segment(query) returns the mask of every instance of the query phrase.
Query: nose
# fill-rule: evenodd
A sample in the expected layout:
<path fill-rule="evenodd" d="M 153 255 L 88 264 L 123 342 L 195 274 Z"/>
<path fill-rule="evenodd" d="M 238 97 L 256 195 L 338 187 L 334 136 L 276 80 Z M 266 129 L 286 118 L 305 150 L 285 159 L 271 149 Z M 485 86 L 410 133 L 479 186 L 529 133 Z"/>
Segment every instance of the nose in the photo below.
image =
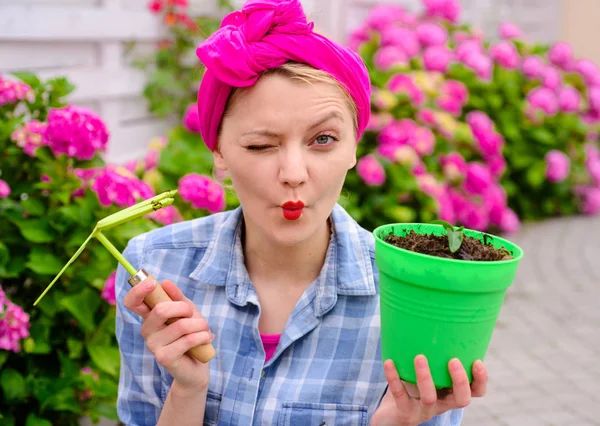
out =
<path fill-rule="evenodd" d="M 279 173 L 279 178 L 281 182 L 295 188 L 306 182 L 308 175 L 306 160 L 301 148 L 295 147 L 286 147 L 286 149 L 281 150 L 279 158 L 280 162 Z"/>

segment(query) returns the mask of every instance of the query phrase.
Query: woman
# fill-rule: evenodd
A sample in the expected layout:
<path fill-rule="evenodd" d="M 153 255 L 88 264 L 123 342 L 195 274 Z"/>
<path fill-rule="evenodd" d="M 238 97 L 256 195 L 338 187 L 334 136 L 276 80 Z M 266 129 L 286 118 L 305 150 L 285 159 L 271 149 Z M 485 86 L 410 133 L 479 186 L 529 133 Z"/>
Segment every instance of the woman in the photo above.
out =
<path fill-rule="evenodd" d="M 356 145 L 369 119 L 370 84 L 366 68 L 356 54 L 313 32 L 297 0 L 249 1 L 242 10 L 225 17 L 221 29 L 200 46 L 197 53 L 207 69 L 199 90 L 198 103 L 203 139 L 213 152 L 216 171 L 229 175 L 242 206 L 236 210 L 176 224 L 133 238 L 124 253 L 136 268 L 143 267 L 160 281 L 174 302 L 162 302 L 151 310 L 142 301 L 156 285 L 150 280 L 130 289 L 124 269 L 119 268 L 117 279 L 117 335 L 122 355 L 118 411 L 125 424 L 198 425 L 458 425 L 472 396 L 484 396 L 488 376 L 480 360 L 473 365 L 474 382 L 470 387 L 466 373 L 458 359 L 448 363 L 454 386 L 451 394 L 438 401 L 425 356 L 415 358 L 420 399 L 410 399 L 391 361 L 381 361 L 378 287 L 373 238 L 337 204 L 347 171 L 356 165 Z M 217 355 L 206 365 L 184 354 L 192 347 L 212 341 Z M 181 318 L 169 326 L 169 318 Z"/>

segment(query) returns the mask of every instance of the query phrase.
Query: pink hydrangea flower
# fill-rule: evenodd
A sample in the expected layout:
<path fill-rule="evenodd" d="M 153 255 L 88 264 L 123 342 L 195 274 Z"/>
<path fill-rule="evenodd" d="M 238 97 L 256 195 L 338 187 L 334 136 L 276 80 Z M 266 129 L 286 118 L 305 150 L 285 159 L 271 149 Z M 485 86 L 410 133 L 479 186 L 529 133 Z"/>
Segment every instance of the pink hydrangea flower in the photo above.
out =
<path fill-rule="evenodd" d="M 86 108 L 70 105 L 59 109 L 52 109 L 48 115 L 45 139 L 55 155 L 65 154 L 69 157 L 85 160 L 92 159 L 97 151 L 106 151 L 109 135 L 106 126 L 99 116 Z"/>
<path fill-rule="evenodd" d="M 381 43 L 383 47 L 393 46 L 403 51 L 408 58 L 412 58 L 416 56 L 420 53 L 421 47 L 419 41 L 415 32 L 407 28 L 393 26 L 385 29 L 381 32 Z"/>
<path fill-rule="evenodd" d="M 401 22 L 405 19 L 406 12 L 405 9 L 397 5 L 377 5 L 371 9 L 365 22 L 368 27 L 380 31 L 393 24 Z"/>
<path fill-rule="evenodd" d="M 424 173 L 416 176 L 417 184 L 418 188 L 424 193 L 434 198 L 440 197 L 444 192 L 444 187 L 436 180 L 434 176 L 428 173 Z"/>
<path fill-rule="evenodd" d="M 447 46 L 443 45 L 439 45 L 428 47 L 425 51 L 423 57 L 423 61 L 425 69 L 429 71 L 436 71 L 444 73 L 446 72 L 452 60 L 453 56 L 451 50 Z"/>
<path fill-rule="evenodd" d="M 9 187 L 8 183 L 1 179 L 0 180 L 0 198 L 5 198 L 9 196 L 11 192 L 11 188 Z"/>
<path fill-rule="evenodd" d="M 115 204 L 120 207 L 128 207 L 133 205 L 138 201 L 150 198 L 155 195 L 153 191 L 148 184 L 139 179 L 132 173 L 128 170 L 122 167 L 108 166 L 100 171 L 92 183 L 91 189 L 97 193 L 100 203 L 104 206 Z"/>
<path fill-rule="evenodd" d="M 448 154 L 440 157 L 440 159 L 443 170 L 444 175 L 449 181 L 454 182 L 461 181 L 466 176 L 467 168 L 467 163 L 460 153 L 456 152 L 452 152 Z"/>
<path fill-rule="evenodd" d="M 580 209 L 583 214 L 588 215 L 595 215 L 600 213 L 600 187 L 582 186 L 577 186 L 574 191 L 580 198 Z"/>
<path fill-rule="evenodd" d="M 499 30 L 500 37 L 506 40 L 515 39 L 523 37 L 523 34 L 520 28 L 513 23 L 505 22 L 500 25 Z"/>
<path fill-rule="evenodd" d="M 382 128 L 392 122 L 394 118 L 392 114 L 388 112 L 372 112 L 370 115 L 369 122 L 365 130 L 379 132 Z"/>
<path fill-rule="evenodd" d="M 393 93 L 402 93 L 407 95 L 410 100 L 412 105 L 416 107 L 420 106 L 425 100 L 425 96 L 423 92 L 416 84 L 414 80 L 411 76 L 404 74 L 396 74 L 389 80 L 388 85 L 388 89 Z"/>
<path fill-rule="evenodd" d="M 365 23 L 361 23 L 360 25 L 353 30 L 350 34 L 348 38 L 347 45 L 351 50 L 358 51 L 361 45 L 365 42 L 369 41 L 371 37 L 370 29 Z"/>
<path fill-rule="evenodd" d="M 565 86 L 560 88 L 558 94 L 558 102 L 560 110 L 567 113 L 578 112 L 580 107 L 581 99 L 580 94 L 578 90 L 571 86 Z"/>
<path fill-rule="evenodd" d="M 437 212 L 439 219 L 444 220 L 450 223 L 455 223 L 456 219 L 456 213 L 453 206 L 452 199 L 448 192 L 446 188 L 444 188 L 440 195 L 435 199 L 437 204 Z"/>
<path fill-rule="evenodd" d="M 594 111 L 600 111 L 600 87 L 591 87 L 589 88 L 588 89 L 588 97 L 590 108 Z"/>
<path fill-rule="evenodd" d="M 459 0 L 422 0 L 425 7 L 425 13 L 426 17 L 431 18 L 442 18 L 449 21 L 454 23 L 458 22 L 460 15 L 461 8 Z"/>
<path fill-rule="evenodd" d="M 585 167 L 588 173 L 593 180 L 596 186 L 600 187 L 600 151 L 591 143 L 587 143 L 585 146 Z"/>
<path fill-rule="evenodd" d="M 20 306 L 13 303 L 7 298 L 1 285 L 0 286 L 0 350 L 7 350 L 15 352 L 20 352 L 20 341 L 29 336 L 29 330 L 30 326 L 29 317 Z"/>
<path fill-rule="evenodd" d="M 484 193 L 493 182 L 493 178 L 489 169 L 486 165 L 475 162 L 467 164 L 467 171 L 465 180 L 463 185 L 466 192 L 473 195 L 480 195 Z"/>
<path fill-rule="evenodd" d="M 475 136 L 493 131 L 494 131 L 494 123 L 489 116 L 485 113 L 481 111 L 472 111 L 467 114 L 466 120 L 472 131 Z"/>
<path fill-rule="evenodd" d="M 404 119 L 400 120 L 395 120 L 391 122 L 383 128 L 378 136 L 379 145 L 397 145 L 407 144 L 409 139 L 411 138 L 415 130 L 418 126 L 415 122 L 409 119 Z"/>
<path fill-rule="evenodd" d="M 567 70 L 571 68 L 574 59 L 572 47 L 568 43 L 562 42 L 555 42 L 552 46 L 548 53 L 548 57 L 551 63 L 565 70 Z"/>
<path fill-rule="evenodd" d="M 200 134 L 200 121 L 197 107 L 197 103 L 191 103 L 187 108 L 184 114 L 183 120 L 183 124 L 186 129 L 190 132 Z"/>
<path fill-rule="evenodd" d="M 600 73 L 596 64 L 592 61 L 588 59 L 579 59 L 575 64 L 574 68 L 576 72 L 580 74 L 588 85 L 593 85 L 600 84 Z"/>
<path fill-rule="evenodd" d="M 200 209 L 205 209 L 212 213 L 223 211 L 226 205 L 225 194 L 223 188 L 218 183 L 206 176 L 195 173 L 190 173 L 180 179 L 178 189 L 182 199 L 191 203 L 193 208 Z"/>
<path fill-rule="evenodd" d="M 543 61 L 539 56 L 531 55 L 533 56 L 527 56 L 523 59 L 522 66 L 522 70 L 524 75 L 530 79 L 536 79 L 541 77 L 544 70 L 546 66 Z"/>
<path fill-rule="evenodd" d="M 383 167 L 379 161 L 372 155 L 367 155 L 361 158 L 360 158 L 357 164 L 357 173 L 363 180 L 368 186 L 378 186 L 382 185 L 385 181 L 386 177 L 385 171 Z"/>
<path fill-rule="evenodd" d="M 499 225 L 502 232 L 509 235 L 513 235 L 519 232 L 520 226 L 520 221 L 518 216 L 511 208 L 506 208 L 502 213 L 502 217 L 501 221 Z"/>
<path fill-rule="evenodd" d="M 501 154 L 497 155 L 493 155 L 486 158 L 486 163 L 494 179 L 499 179 L 504 173 L 506 171 L 507 165 L 505 158 Z"/>
<path fill-rule="evenodd" d="M 116 298 L 115 285 L 116 271 L 113 271 L 108 277 L 105 282 L 104 288 L 101 293 L 101 297 L 111 305 L 113 306 L 116 305 Z"/>
<path fill-rule="evenodd" d="M 47 144 L 44 135 L 48 124 L 35 120 L 31 120 L 23 126 L 12 133 L 11 138 L 19 147 L 23 148 L 24 152 L 31 157 L 35 157 L 35 152 L 39 147 Z"/>
<path fill-rule="evenodd" d="M 547 88 L 543 87 L 537 87 L 527 94 L 527 98 L 528 106 L 534 113 L 540 110 L 544 112 L 547 115 L 551 116 L 557 113 L 559 108 L 558 101 L 553 91 Z"/>
<path fill-rule="evenodd" d="M 437 124 L 436 116 L 433 110 L 432 110 L 428 108 L 424 108 L 420 110 L 419 110 L 416 115 L 418 121 L 429 127 L 435 127 Z"/>
<path fill-rule="evenodd" d="M 29 102 L 33 102 L 34 98 L 34 94 L 30 86 L 20 81 L 5 80 L 0 74 L 0 106 L 8 104 L 14 104 L 21 101 L 26 100 Z"/>
<path fill-rule="evenodd" d="M 476 75 L 482 79 L 486 80 L 490 80 L 492 76 L 493 66 L 493 62 L 491 58 L 484 54 L 480 53 L 473 52 L 467 56 L 463 59 L 463 63 L 474 71 Z"/>
<path fill-rule="evenodd" d="M 436 23 L 430 22 L 423 22 L 417 26 L 416 30 L 416 34 L 418 39 L 422 46 L 426 47 L 442 45 L 446 44 L 448 40 L 448 33 L 446 29 L 440 25 Z"/>
<path fill-rule="evenodd" d="M 381 70 L 386 71 L 390 69 L 395 66 L 403 66 L 408 64 L 408 58 L 405 52 L 401 49 L 395 46 L 384 46 L 377 50 L 373 58 L 374 64 L 377 68 Z"/>
<path fill-rule="evenodd" d="M 432 131 L 428 128 L 424 127 L 417 127 L 409 141 L 410 146 L 412 146 L 417 153 L 422 156 L 427 155 L 433 154 L 435 146 L 436 141 L 435 136 Z"/>
<path fill-rule="evenodd" d="M 570 168 L 570 158 L 564 153 L 558 150 L 552 150 L 547 153 L 545 157 L 546 165 L 546 178 L 550 181 L 556 183 L 561 182 L 566 179 L 569 174 Z"/>
<path fill-rule="evenodd" d="M 480 231 L 484 231 L 488 228 L 489 224 L 489 218 L 486 209 L 482 206 L 468 200 L 465 203 L 463 207 L 459 212 L 460 223 L 463 223 L 466 228 Z"/>
<path fill-rule="evenodd" d="M 543 86 L 548 88 L 554 91 L 560 87 L 562 83 L 562 76 L 559 70 L 551 66 L 546 66 L 543 70 L 541 76 Z"/>
<path fill-rule="evenodd" d="M 148 215 L 148 217 L 166 226 L 183 220 L 182 216 L 175 206 L 171 205 L 160 209 Z"/>
<path fill-rule="evenodd" d="M 402 145 L 397 148 L 394 153 L 394 159 L 397 163 L 414 167 L 419 163 L 420 159 L 414 148 L 408 145 Z"/>
<path fill-rule="evenodd" d="M 437 100 L 437 105 L 442 109 L 456 116 L 461 114 L 463 106 L 467 102 L 469 93 L 467 87 L 461 82 L 453 80 L 446 80 L 440 88 L 440 94 Z"/>
<path fill-rule="evenodd" d="M 490 53 L 492 58 L 499 64 L 503 67 L 509 69 L 516 69 L 519 65 L 520 59 L 519 54 L 515 46 L 511 42 L 507 41 L 502 41 L 492 47 Z"/>

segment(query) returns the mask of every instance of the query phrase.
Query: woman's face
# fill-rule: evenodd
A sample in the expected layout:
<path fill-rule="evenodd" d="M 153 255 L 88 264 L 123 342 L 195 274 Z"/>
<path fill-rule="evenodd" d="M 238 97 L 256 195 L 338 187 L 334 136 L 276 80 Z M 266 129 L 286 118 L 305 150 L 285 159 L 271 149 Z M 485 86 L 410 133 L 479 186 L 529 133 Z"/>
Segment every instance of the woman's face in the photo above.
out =
<path fill-rule="evenodd" d="M 356 140 L 352 116 L 343 92 L 333 84 L 319 83 L 311 84 L 290 79 L 280 75 L 272 74 L 263 77 L 251 88 L 242 93 L 231 106 L 223 121 L 218 150 L 214 152 L 215 166 L 222 171 L 227 171 L 243 208 L 247 227 L 259 232 L 262 237 L 276 244 L 290 246 L 308 239 L 323 228 L 339 196 L 348 170 L 356 164 Z M 291 201 L 304 203 L 304 209 L 284 205 Z"/>

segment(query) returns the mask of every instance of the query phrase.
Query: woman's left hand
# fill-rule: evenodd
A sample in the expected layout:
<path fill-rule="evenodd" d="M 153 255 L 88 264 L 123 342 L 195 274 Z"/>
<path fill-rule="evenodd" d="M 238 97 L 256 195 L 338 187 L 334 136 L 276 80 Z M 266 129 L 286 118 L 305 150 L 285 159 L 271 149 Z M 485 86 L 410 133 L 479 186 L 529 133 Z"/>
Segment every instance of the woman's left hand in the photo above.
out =
<path fill-rule="evenodd" d="M 452 392 L 441 399 L 437 399 L 437 394 L 426 357 L 420 354 L 415 359 L 415 368 L 420 399 L 410 398 L 400 379 L 392 360 L 387 360 L 384 364 L 384 368 L 389 387 L 371 421 L 370 426 L 415 426 L 428 421 L 434 417 L 447 411 L 467 407 L 472 397 L 482 397 L 486 392 L 488 376 L 483 362 L 477 361 L 472 365 L 473 381 L 470 387 L 467 374 L 459 359 L 454 359 L 449 362 L 449 370 L 453 383 Z"/>

